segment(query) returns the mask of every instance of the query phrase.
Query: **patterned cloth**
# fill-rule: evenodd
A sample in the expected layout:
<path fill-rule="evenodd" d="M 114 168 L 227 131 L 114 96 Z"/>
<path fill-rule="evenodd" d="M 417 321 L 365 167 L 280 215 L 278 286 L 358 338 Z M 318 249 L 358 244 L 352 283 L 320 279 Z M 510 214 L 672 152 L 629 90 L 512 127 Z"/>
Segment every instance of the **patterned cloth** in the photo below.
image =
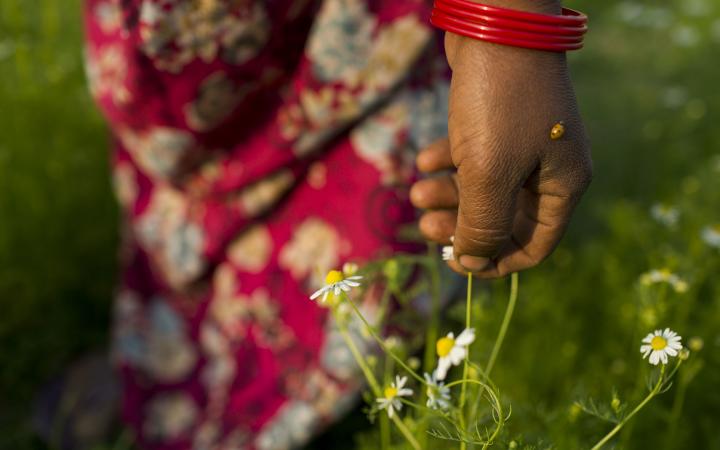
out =
<path fill-rule="evenodd" d="M 446 134 L 448 75 L 440 37 L 428 27 L 429 0 L 86 0 L 87 70 L 90 88 L 109 123 L 115 140 L 113 162 L 115 186 L 124 216 L 123 273 L 115 305 L 113 358 L 124 379 L 123 417 L 146 449 L 285 449 L 300 446 L 351 407 L 362 378 L 326 311 L 308 300 L 308 294 L 321 285 L 324 272 L 347 261 L 359 262 L 414 247 L 398 238 L 399 229 L 415 219 L 406 194 L 414 176 L 412 151 Z M 372 315 L 372 301 L 363 306 Z"/>

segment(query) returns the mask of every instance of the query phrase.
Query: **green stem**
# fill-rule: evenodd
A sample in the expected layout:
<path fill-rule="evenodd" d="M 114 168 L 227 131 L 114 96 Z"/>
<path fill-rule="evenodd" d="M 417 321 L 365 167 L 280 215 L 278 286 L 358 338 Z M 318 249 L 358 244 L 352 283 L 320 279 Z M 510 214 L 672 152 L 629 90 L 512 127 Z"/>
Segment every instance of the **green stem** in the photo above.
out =
<path fill-rule="evenodd" d="M 437 256 L 437 244 L 431 243 L 428 246 L 428 260 L 429 258 L 428 270 L 430 277 L 430 284 L 431 304 L 429 321 L 429 325 L 426 332 L 425 343 L 425 348 L 423 360 L 423 368 L 424 372 L 431 373 L 435 362 L 435 344 L 438 338 L 440 313 L 440 281 L 439 262 Z M 427 429 L 428 421 L 421 421 L 418 427 L 419 442 L 422 448 L 427 448 L 427 442 L 428 438 Z M 427 399 L 427 395 L 425 391 L 421 394 L 423 402 Z"/>
<path fill-rule="evenodd" d="M 466 309 L 466 314 L 465 329 L 469 329 L 471 324 L 472 300 L 472 273 L 468 272 L 467 277 Z M 465 429 L 465 414 L 464 409 L 467 383 L 463 382 L 461 386 L 461 393 L 459 401 L 460 419 L 461 428 Z M 468 380 L 468 370 L 469 350 L 467 350 L 463 366 L 463 373 L 462 380 Z M 465 450 L 467 445 L 465 441 L 461 441 L 460 446 L 460 450 Z"/>
<path fill-rule="evenodd" d="M 381 446 L 382 449 L 385 450 L 389 449 L 391 441 L 390 434 L 390 427 L 389 418 L 383 414 L 380 418 L 380 424 Z M 384 368 L 384 377 L 383 375 L 385 386 L 390 382 L 392 377 L 392 373 L 394 369 L 392 362 L 387 354 L 385 355 Z"/>
<path fill-rule="evenodd" d="M 426 343 L 423 368 L 425 372 L 430 373 L 435 363 L 435 343 L 438 338 L 440 300 L 440 278 L 439 269 L 436 258 L 433 257 L 430 271 L 431 285 L 431 302 L 430 321 L 426 336 Z M 433 254 L 436 252 L 436 248 L 433 244 L 428 250 Z"/>
<path fill-rule="evenodd" d="M 511 290 L 508 304 L 505 313 L 501 327 L 492 350 L 491 355 L 486 366 L 485 372 L 487 377 L 489 377 L 495 364 L 497 358 L 504 341 L 509 325 L 513 315 L 518 295 L 518 280 L 519 278 L 517 273 L 513 273 L 511 276 Z"/>
<path fill-rule="evenodd" d="M 415 450 L 422 450 L 419 444 L 415 438 L 402 421 L 397 415 L 394 415 L 392 419 L 398 429 L 408 442 L 413 448 Z"/>
<path fill-rule="evenodd" d="M 334 308 L 332 311 L 342 337 L 362 371 L 375 396 L 379 398 L 382 394 L 381 388 L 377 380 L 368 365 L 364 357 L 355 344 L 352 338 L 349 334 L 346 327 L 342 325 Z"/>
<path fill-rule="evenodd" d="M 519 287 L 519 277 L 517 273 L 513 273 L 511 276 L 511 284 L 510 293 L 508 301 L 501 326 L 492 349 L 485 371 L 482 372 L 484 377 L 489 380 L 491 371 L 493 369 L 503 343 L 512 318 L 518 297 Z M 481 398 L 484 392 L 482 389 L 478 394 L 473 410 L 473 421 Z"/>
<path fill-rule="evenodd" d="M 394 361 L 424 386 L 426 384 L 425 380 L 402 361 L 402 359 L 397 356 L 388 349 L 385 344 L 362 314 L 354 302 L 346 295 L 342 293 L 343 298 L 351 305 L 355 313 L 365 326 L 367 330 L 386 354 L 392 357 Z"/>
<path fill-rule="evenodd" d="M 658 394 L 663 385 L 666 366 L 663 364 L 658 381 L 654 387 L 642 401 L 607 434 L 596 444 L 592 448 L 591 450 L 598 450 L 615 436 L 632 417 L 637 413 L 653 398 Z"/>
<path fill-rule="evenodd" d="M 381 388 L 362 354 L 358 349 L 348 332 L 346 327 L 342 326 L 341 322 L 338 318 L 335 310 L 333 308 L 333 314 L 335 318 L 342 336 L 347 345 L 364 374 L 375 396 L 379 398 L 382 394 Z M 421 448 L 416 440 L 398 417 L 395 415 L 392 419 L 399 430 L 414 450 L 421 450 Z"/>

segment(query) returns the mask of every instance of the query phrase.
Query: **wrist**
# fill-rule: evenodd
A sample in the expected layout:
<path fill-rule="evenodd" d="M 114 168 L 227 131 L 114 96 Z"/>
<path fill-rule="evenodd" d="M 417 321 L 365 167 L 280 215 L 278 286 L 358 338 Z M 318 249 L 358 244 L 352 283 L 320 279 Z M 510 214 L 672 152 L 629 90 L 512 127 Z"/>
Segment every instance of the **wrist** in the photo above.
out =
<path fill-rule="evenodd" d="M 514 58 L 534 60 L 565 61 L 564 54 L 546 55 L 550 52 L 529 51 L 509 46 L 499 45 L 479 39 L 458 34 L 452 30 L 448 30 L 445 35 L 445 44 L 448 63 L 453 71 L 458 67 L 467 63 L 474 67 L 479 62 L 498 63 L 498 58 L 508 62 Z M 559 15 L 563 11 L 560 0 L 469 0 L 468 3 L 472 2 L 488 6 L 546 15 Z"/>

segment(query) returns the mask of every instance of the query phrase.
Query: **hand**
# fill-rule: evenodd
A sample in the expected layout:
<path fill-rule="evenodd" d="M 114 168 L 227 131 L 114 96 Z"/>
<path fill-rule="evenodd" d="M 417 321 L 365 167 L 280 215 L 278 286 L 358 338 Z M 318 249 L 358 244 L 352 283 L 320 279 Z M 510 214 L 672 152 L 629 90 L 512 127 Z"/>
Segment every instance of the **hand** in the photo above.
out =
<path fill-rule="evenodd" d="M 537 265 L 553 251 L 564 233 L 576 204 L 590 182 L 592 169 L 589 147 L 574 95 L 564 55 L 491 44 L 447 33 L 445 45 L 452 74 L 449 120 L 449 138 L 435 142 L 418 155 L 417 164 L 420 171 L 428 174 L 457 169 L 454 173 L 424 179 L 416 183 L 411 190 L 411 200 L 416 207 L 428 210 L 420 218 L 420 230 L 428 239 L 450 246 L 450 237 L 454 236 L 454 260 L 448 264 L 460 273 L 473 272 L 483 278 L 499 277 Z M 560 139 L 550 140 L 550 131 L 555 124 L 562 121 L 565 132 Z"/>

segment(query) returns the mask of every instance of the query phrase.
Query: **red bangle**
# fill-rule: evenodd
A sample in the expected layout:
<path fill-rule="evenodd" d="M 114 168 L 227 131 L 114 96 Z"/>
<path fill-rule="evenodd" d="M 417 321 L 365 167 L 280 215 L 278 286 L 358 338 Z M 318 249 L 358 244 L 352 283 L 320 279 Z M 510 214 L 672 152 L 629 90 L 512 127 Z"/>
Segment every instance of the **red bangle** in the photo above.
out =
<path fill-rule="evenodd" d="M 587 23 L 587 16 L 580 12 L 566 8 L 562 8 L 562 15 L 556 15 L 535 13 L 485 5 L 468 0 L 445 0 L 447 3 L 456 8 L 488 15 L 522 21 L 552 25 L 579 26 Z"/>
<path fill-rule="evenodd" d="M 587 29 L 587 18 L 583 13 L 563 8 L 563 15 L 556 16 L 545 14 L 539 14 L 489 6 L 466 0 L 436 0 L 430 19 L 431 23 L 439 28 L 471 38 L 499 44 L 525 48 L 557 52 L 581 49 L 583 45 L 583 36 Z"/>
<path fill-rule="evenodd" d="M 471 38 L 504 45 L 532 49 L 559 52 L 563 52 L 571 50 L 576 50 L 582 48 L 582 43 L 570 44 L 565 44 L 548 42 L 544 42 L 532 40 L 525 40 L 509 38 L 496 35 L 492 35 L 471 31 L 463 27 L 459 27 L 447 22 L 440 16 L 434 14 L 431 17 L 431 23 L 436 26 L 445 30 Z"/>
<path fill-rule="evenodd" d="M 521 31 L 570 36 L 582 36 L 587 30 L 587 25 L 575 26 L 562 26 L 538 24 L 499 17 L 481 14 L 456 8 L 448 4 L 446 0 L 436 0 L 434 6 L 435 10 L 443 11 L 449 15 L 481 24 L 494 27 L 511 29 Z"/>
<path fill-rule="evenodd" d="M 574 44 L 582 44 L 582 35 L 576 36 L 551 35 L 503 29 L 464 21 L 458 18 L 450 16 L 441 10 L 437 9 L 432 12 L 433 17 L 437 17 L 446 23 L 459 27 L 464 28 L 469 32 L 478 33 L 484 35 L 492 35 L 498 37 L 505 37 L 514 39 L 543 42 Z"/>

